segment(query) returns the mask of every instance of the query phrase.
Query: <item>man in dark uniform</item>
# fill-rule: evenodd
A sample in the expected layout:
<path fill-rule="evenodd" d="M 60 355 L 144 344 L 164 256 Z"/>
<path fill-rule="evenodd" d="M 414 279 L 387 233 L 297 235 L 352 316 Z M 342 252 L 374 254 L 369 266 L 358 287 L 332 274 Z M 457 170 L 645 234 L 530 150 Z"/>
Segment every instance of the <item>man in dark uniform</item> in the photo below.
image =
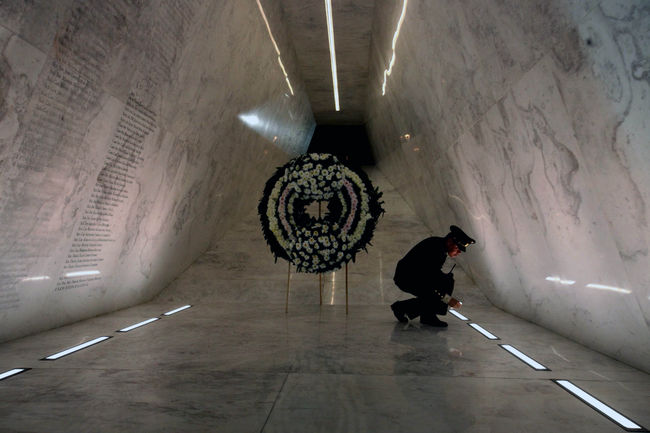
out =
<path fill-rule="evenodd" d="M 460 302 L 451 296 L 454 286 L 453 273 L 444 274 L 441 270 L 447 256 L 454 258 L 462 252 L 466 251 L 466 247 L 476 242 L 456 226 L 452 225 L 449 232 L 444 238 L 438 237 L 430 237 L 421 241 L 416 245 L 398 262 L 394 277 L 394 282 L 402 291 L 415 295 L 415 298 L 393 303 L 391 308 L 396 318 L 402 323 L 420 316 L 421 323 L 433 326 L 446 327 L 447 323 L 438 319 L 436 315 L 446 315 L 448 307 L 460 308 Z"/>

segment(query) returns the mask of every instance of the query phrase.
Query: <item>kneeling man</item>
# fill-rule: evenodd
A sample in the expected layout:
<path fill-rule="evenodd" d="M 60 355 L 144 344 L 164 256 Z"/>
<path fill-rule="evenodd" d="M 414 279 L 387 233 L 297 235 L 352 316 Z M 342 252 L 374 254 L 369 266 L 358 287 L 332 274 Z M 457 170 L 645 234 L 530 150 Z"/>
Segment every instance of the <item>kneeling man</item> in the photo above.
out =
<path fill-rule="evenodd" d="M 396 318 L 402 323 L 420 316 L 421 323 L 433 326 L 446 327 L 447 323 L 438 319 L 435 315 L 446 315 L 448 307 L 460 308 L 460 302 L 451 296 L 454 288 L 453 273 L 443 273 L 441 269 L 447 256 L 454 258 L 462 252 L 466 251 L 466 247 L 476 242 L 462 231 L 458 226 L 452 225 L 449 232 L 444 238 L 438 237 L 430 237 L 421 241 L 416 245 L 398 262 L 394 277 L 395 284 L 403 291 L 416 296 L 415 298 L 393 303 L 391 308 Z"/>

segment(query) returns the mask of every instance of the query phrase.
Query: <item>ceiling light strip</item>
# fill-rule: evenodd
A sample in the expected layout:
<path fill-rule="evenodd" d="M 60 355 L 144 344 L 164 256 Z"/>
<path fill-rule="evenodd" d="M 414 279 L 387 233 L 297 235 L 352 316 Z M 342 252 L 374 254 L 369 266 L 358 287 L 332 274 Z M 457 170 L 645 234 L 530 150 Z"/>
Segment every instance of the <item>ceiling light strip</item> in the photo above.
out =
<path fill-rule="evenodd" d="M 287 73 L 285 68 L 283 64 L 280 56 L 278 56 L 278 61 L 280 66 L 282 70 L 284 75 L 285 75 L 285 79 L 289 88 L 291 94 L 294 95 L 294 92 L 292 87 Z"/>
<path fill-rule="evenodd" d="M 187 305 L 183 306 L 165 313 L 164 312 L 164 316 L 169 316 L 177 313 L 186 309 L 190 308 L 193 305 Z"/>
<path fill-rule="evenodd" d="M 639 425 L 604 403 L 597 399 L 568 380 L 552 380 L 567 391 L 572 394 L 597 411 L 614 422 L 628 431 L 647 431 L 646 429 Z"/>
<path fill-rule="evenodd" d="M 259 9 L 264 21 L 270 38 L 273 44 L 275 50 L 277 54 L 278 62 L 281 68 L 290 91 L 293 96 L 294 92 L 289 79 L 288 75 L 284 66 L 281 59 L 281 53 L 274 37 L 271 30 L 270 25 L 267 18 L 263 8 L 260 2 L 260 0 L 256 0 Z"/>
<path fill-rule="evenodd" d="M 340 111 L 338 86 L 337 71 L 335 48 L 333 25 L 332 10 L 331 0 L 325 0 L 325 4 L 327 20 L 328 33 L 330 53 L 332 74 L 333 87 L 334 93 L 335 107 L 336 111 Z"/>
<path fill-rule="evenodd" d="M 393 37 L 391 46 L 392 50 L 392 56 L 388 68 L 384 70 L 383 78 L 382 91 L 382 95 L 385 95 L 386 89 L 387 78 L 392 72 L 393 65 L 395 64 L 396 59 L 395 54 L 396 44 L 400 31 L 402 24 L 404 20 L 408 2 L 408 0 L 403 0 L 403 6 L 399 20 Z"/>
<path fill-rule="evenodd" d="M 142 326 L 146 325 L 155 321 L 159 320 L 159 316 L 155 318 L 151 318 L 147 320 L 138 323 L 122 329 L 116 332 L 127 332 Z"/>
<path fill-rule="evenodd" d="M 49 356 L 42 359 L 43 360 L 55 360 L 86 348 L 104 341 L 112 337 L 108 336 L 103 336 L 82 344 L 70 348 L 58 353 Z"/>
<path fill-rule="evenodd" d="M 24 372 L 30 369 L 28 368 L 17 368 L 15 369 L 9 370 L 2 373 L 0 373 L 0 380 L 3 380 L 16 375 Z"/>
<path fill-rule="evenodd" d="M 551 370 L 528 356 L 514 347 L 510 345 L 506 344 L 500 344 L 501 347 L 537 371 L 549 371 Z"/>
<path fill-rule="evenodd" d="M 454 310 L 455 309 L 450 309 L 449 312 L 450 313 L 460 319 L 461 320 L 466 321 L 470 320 L 468 318 Z"/>
<path fill-rule="evenodd" d="M 499 340 L 500 338 L 489 332 L 479 325 L 475 323 L 469 323 L 468 325 L 472 327 L 487 338 L 491 340 Z"/>

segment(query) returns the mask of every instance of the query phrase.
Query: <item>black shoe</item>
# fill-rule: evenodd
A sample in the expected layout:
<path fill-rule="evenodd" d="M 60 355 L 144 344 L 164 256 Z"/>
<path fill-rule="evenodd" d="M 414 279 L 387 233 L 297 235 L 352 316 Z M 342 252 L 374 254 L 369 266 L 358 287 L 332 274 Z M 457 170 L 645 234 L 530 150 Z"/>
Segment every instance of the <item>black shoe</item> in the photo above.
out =
<path fill-rule="evenodd" d="M 436 327 L 446 327 L 449 325 L 445 322 L 440 320 L 435 316 L 431 316 L 433 317 L 420 318 L 420 323 L 423 324 Z"/>
<path fill-rule="evenodd" d="M 396 302 L 391 305 L 391 309 L 393 312 L 398 321 L 404 323 L 408 322 L 408 318 L 406 317 L 405 313 L 401 312 L 396 306 L 397 302 Z"/>

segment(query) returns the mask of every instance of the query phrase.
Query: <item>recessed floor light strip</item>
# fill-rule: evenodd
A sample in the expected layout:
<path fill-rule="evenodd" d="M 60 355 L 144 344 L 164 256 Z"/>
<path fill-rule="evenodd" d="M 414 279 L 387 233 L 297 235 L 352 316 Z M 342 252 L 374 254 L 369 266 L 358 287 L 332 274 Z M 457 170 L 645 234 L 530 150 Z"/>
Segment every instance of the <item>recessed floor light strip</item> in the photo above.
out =
<path fill-rule="evenodd" d="M 152 318 L 141 322 L 122 329 L 116 332 L 127 332 L 137 328 L 148 324 L 155 321 L 159 320 L 158 316 L 157 318 Z"/>
<path fill-rule="evenodd" d="M 16 375 L 24 372 L 30 369 L 28 368 L 17 368 L 1 373 L 0 374 L 0 380 L 3 380 Z"/>
<path fill-rule="evenodd" d="M 177 313 L 186 309 L 190 308 L 193 305 L 187 305 L 180 307 L 171 311 L 164 313 L 165 316 L 168 316 Z"/>
<path fill-rule="evenodd" d="M 66 278 L 82 276 L 96 275 L 100 274 L 100 271 L 96 270 L 90 270 L 86 271 L 82 271 L 66 273 L 65 276 Z"/>
<path fill-rule="evenodd" d="M 21 280 L 22 282 L 37 281 L 50 280 L 50 277 L 48 276 L 37 276 L 35 277 L 30 277 L 24 278 Z"/>
<path fill-rule="evenodd" d="M 646 429 L 618 412 L 567 380 L 553 380 L 553 381 L 572 394 L 580 399 L 585 403 L 628 431 L 647 431 Z"/>
<path fill-rule="evenodd" d="M 449 312 L 453 315 L 460 319 L 461 320 L 466 321 L 470 320 L 468 318 L 463 315 L 452 309 L 450 309 Z"/>
<path fill-rule="evenodd" d="M 544 278 L 548 281 L 551 281 L 559 283 L 563 285 L 572 285 L 576 283 L 576 281 L 574 280 L 565 280 L 558 277 L 552 277 L 551 276 Z"/>
<path fill-rule="evenodd" d="M 66 350 L 49 356 L 42 359 L 43 360 L 56 360 L 60 358 L 88 347 L 100 343 L 112 337 L 107 336 L 103 336 L 77 346 L 75 346 Z"/>
<path fill-rule="evenodd" d="M 472 327 L 476 330 L 482 334 L 487 338 L 493 340 L 499 340 L 500 338 L 489 332 L 479 325 L 475 323 L 469 323 L 468 325 Z"/>
<path fill-rule="evenodd" d="M 550 371 L 550 369 L 531 358 L 512 346 L 507 344 L 500 344 L 501 347 L 510 353 L 524 362 L 534 369 L 540 371 Z"/>
<path fill-rule="evenodd" d="M 616 292 L 620 293 L 629 294 L 633 293 L 630 290 L 617 287 L 610 286 L 599 284 L 590 283 L 586 285 L 587 288 L 591 288 L 603 290 L 607 290 Z"/>

